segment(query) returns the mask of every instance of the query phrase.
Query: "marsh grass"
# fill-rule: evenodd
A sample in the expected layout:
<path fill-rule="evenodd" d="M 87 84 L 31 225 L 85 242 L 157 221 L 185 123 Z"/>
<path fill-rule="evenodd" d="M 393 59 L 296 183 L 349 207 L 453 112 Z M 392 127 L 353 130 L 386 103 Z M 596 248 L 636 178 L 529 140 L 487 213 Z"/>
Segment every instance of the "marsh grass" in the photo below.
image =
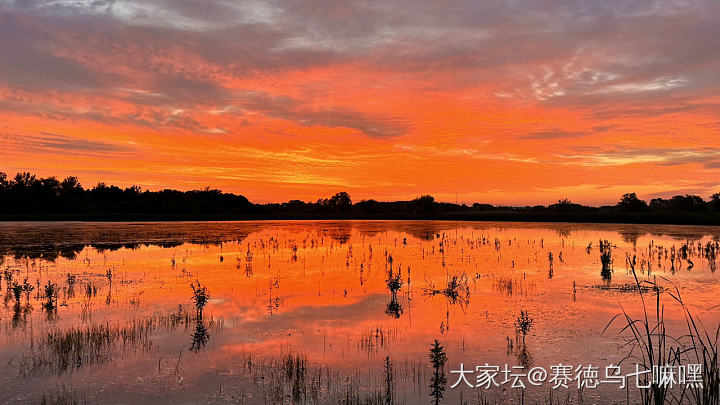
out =
<path fill-rule="evenodd" d="M 51 330 L 37 338 L 31 338 L 29 350 L 21 355 L 19 362 L 19 371 L 21 375 L 33 375 L 46 372 L 59 375 L 66 374 L 87 366 L 102 365 L 119 357 L 135 352 L 151 352 L 155 346 L 151 338 L 152 334 L 160 330 L 171 332 L 180 327 L 187 329 L 195 318 L 179 307 L 178 313 L 144 318 L 127 322 L 107 323 L 73 326 L 66 329 L 57 329 Z"/>
<path fill-rule="evenodd" d="M 509 297 L 515 295 L 527 295 L 535 292 L 537 286 L 535 283 L 531 282 L 524 278 L 516 279 L 510 276 L 498 276 L 492 280 L 492 287 L 494 291 L 501 293 Z"/>
<path fill-rule="evenodd" d="M 651 370 L 655 367 L 674 366 L 685 364 L 702 364 L 702 386 L 683 385 L 672 390 L 668 385 L 661 385 L 644 375 L 640 381 L 641 385 L 650 388 L 639 388 L 641 404 L 678 404 L 690 402 L 705 405 L 715 405 L 719 404 L 720 388 L 720 370 L 718 366 L 718 340 L 720 336 L 720 323 L 715 330 L 714 335 L 709 334 L 697 318 L 693 315 L 684 301 L 677 286 L 671 290 L 662 287 L 656 281 L 640 280 L 636 273 L 633 260 L 628 260 L 635 282 L 635 289 L 641 301 L 641 316 L 635 320 L 623 307 L 621 313 L 614 316 L 604 329 L 603 333 L 618 319 L 622 319 L 625 323 L 620 333 L 629 332 L 631 336 L 625 344 L 631 348 L 624 360 L 633 359 L 645 370 Z M 682 307 L 688 333 L 676 338 L 668 333 L 665 320 L 665 305 L 662 299 L 662 294 L 666 294 Z M 648 295 L 653 298 L 655 309 L 648 305 Z M 672 284 L 668 279 L 662 279 Z"/>
<path fill-rule="evenodd" d="M 388 328 L 381 326 L 376 326 L 378 327 L 364 329 L 360 334 L 358 341 L 358 348 L 359 350 L 368 354 L 373 354 L 377 352 L 399 338 L 400 333 L 398 328 Z"/>
<path fill-rule="evenodd" d="M 65 386 L 64 388 L 51 392 L 47 392 L 43 394 L 40 400 L 40 405 L 74 405 L 87 404 L 88 402 L 87 398 L 84 392 L 80 393 L 74 390 L 67 389 Z"/>
<path fill-rule="evenodd" d="M 149 337 L 153 321 L 147 320 L 123 325 L 98 324 L 85 327 L 72 327 L 64 331 L 57 330 L 49 332 L 33 344 L 36 350 L 22 359 L 21 366 L 21 374 L 33 373 L 45 369 L 53 373 L 62 374 L 88 365 L 103 364 L 113 358 L 114 354 L 127 351 L 133 348 L 139 348 L 147 351 L 153 347 Z"/>
<path fill-rule="evenodd" d="M 274 404 L 313 404 L 376 405 L 426 403 L 434 403 L 434 399 L 425 390 L 433 374 L 427 372 L 430 363 L 426 361 L 411 362 L 407 361 L 402 362 L 394 361 L 387 355 L 352 371 L 332 368 L 319 362 L 312 362 L 302 353 L 291 350 L 277 357 L 254 358 L 250 353 L 243 353 L 242 361 L 244 374 L 253 382 L 253 391 L 238 392 L 233 398 L 259 398 L 259 403 Z M 407 396 L 408 388 L 420 395 L 414 399 Z M 437 358 L 442 362 L 444 357 Z"/>
<path fill-rule="evenodd" d="M 708 404 L 717 405 L 720 401 L 720 366 L 718 362 L 718 352 L 720 332 L 720 322 L 715 329 L 714 334 L 709 334 L 700 321 L 692 314 L 682 298 L 679 289 L 675 286 L 675 293 L 668 293 L 675 301 L 681 305 L 685 319 L 688 332 L 685 336 L 686 340 L 690 339 L 690 343 L 685 345 L 685 353 L 688 358 L 696 362 L 702 366 L 702 387 L 692 386 L 688 388 L 689 396 L 695 404 Z"/>

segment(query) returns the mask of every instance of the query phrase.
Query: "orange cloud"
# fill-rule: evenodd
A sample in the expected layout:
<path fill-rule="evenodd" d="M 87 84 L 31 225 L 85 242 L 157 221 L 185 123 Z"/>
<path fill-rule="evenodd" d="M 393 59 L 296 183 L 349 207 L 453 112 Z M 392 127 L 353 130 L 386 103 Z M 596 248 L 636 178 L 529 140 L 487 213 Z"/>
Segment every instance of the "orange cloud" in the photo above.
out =
<path fill-rule="evenodd" d="M 644 2 L 564 3 L 514 5 L 509 3 L 441 5 L 430 2 L 320 5 L 313 2 L 249 2 L 238 4 L 122 0 L 105 6 L 97 2 L 46 2 L 0 3 L 0 79 L 0 137 L 4 145 L 1 171 L 33 170 L 41 175 L 78 175 L 87 186 L 98 181 L 156 189 L 168 187 L 183 189 L 211 186 L 245 195 L 255 202 L 316 199 L 344 189 L 355 198 L 407 199 L 429 192 L 441 200 L 511 204 L 545 203 L 567 197 L 578 202 L 596 204 L 612 203 L 624 192 L 636 191 L 642 197 L 685 191 L 707 195 L 720 189 L 715 181 L 720 167 L 719 70 L 720 25 L 717 1 L 652 6 Z"/>

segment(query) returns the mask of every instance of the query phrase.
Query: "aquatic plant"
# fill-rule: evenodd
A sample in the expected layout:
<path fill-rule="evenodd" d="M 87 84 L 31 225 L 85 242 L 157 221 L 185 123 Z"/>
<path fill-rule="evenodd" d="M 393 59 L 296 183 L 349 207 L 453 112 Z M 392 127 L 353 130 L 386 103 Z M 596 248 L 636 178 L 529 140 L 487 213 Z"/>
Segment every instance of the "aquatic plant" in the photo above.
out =
<path fill-rule="evenodd" d="M 692 314 L 682 298 L 678 287 L 674 285 L 674 292 L 664 289 L 655 281 L 639 280 L 635 268 L 634 260 L 628 260 L 635 282 L 636 290 L 640 298 L 642 312 L 640 318 L 634 320 L 623 307 L 621 313 L 614 316 L 604 329 L 603 333 L 619 318 L 624 319 L 624 326 L 619 333 L 629 331 L 631 335 L 628 345 L 632 346 L 627 358 L 633 358 L 646 370 L 651 370 L 655 367 L 680 365 L 683 360 L 689 364 L 701 364 L 701 374 L 702 384 L 687 385 L 678 391 L 671 390 L 669 384 L 660 384 L 656 381 L 645 376 L 641 379 L 641 385 L 649 388 L 640 388 L 640 397 L 643 404 L 685 403 L 689 401 L 699 404 L 720 404 L 720 369 L 718 361 L 718 346 L 720 334 L 720 323 L 716 329 L 714 335 L 710 335 Z M 688 333 L 677 339 L 668 334 L 664 318 L 665 308 L 662 298 L 664 292 L 682 307 Z M 649 307 L 646 302 L 646 294 L 655 294 L 655 308 Z"/>
<path fill-rule="evenodd" d="M 7 269 L 3 271 L 3 273 L 6 284 L 6 288 L 8 291 L 12 288 L 13 276 L 14 273 L 11 270 Z"/>
<path fill-rule="evenodd" d="M 63 386 L 63 389 L 52 392 L 43 392 L 40 402 L 41 405 L 71 405 L 86 404 L 88 403 L 85 392 L 79 393 L 73 390 L 70 390 Z"/>
<path fill-rule="evenodd" d="M 711 336 L 697 318 L 693 316 L 683 299 L 677 286 L 675 286 L 675 293 L 668 293 L 682 307 L 688 332 L 685 338 L 690 340 L 689 344 L 684 345 L 686 355 L 696 364 L 701 364 L 702 385 L 695 384 L 689 387 L 690 397 L 696 404 L 711 404 L 716 405 L 720 403 L 720 367 L 719 358 L 720 322 Z"/>
<path fill-rule="evenodd" d="M 612 276 L 612 247 L 609 241 L 605 240 L 600 240 L 599 245 L 600 252 L 601 270 L 601 277 L 605 280 L 609 280 Z"/>
<path fill-rule="evenodd" d="M 444 370 L 444 366 L 447 360 L 447 356 L 444 348 L 436 338 L 430 348 L 430 359 L 433 369 L 433 373 L 431 379 L 431 384 L 429 385 L 430 391 L 430 395 L 433 399 L 435 404 L 438 405 L 443 397 L 446 386 L 447 380 Z"/>
<path fill-rule="evenodd" d="M 70 288 L 71 288 L 76 284 L 77 280 L 77 279 L 76 275 L 69 273 L 67 275 L 66 281 L 69 287 Z"/>
<path fill-rule="evenodd" d="M 210 297 L 208 292 L 206 286 L 202 286 L 199 281 L 195 280 L 197 284 L 191 282 L 191 288 L 193 291 L 193 295 L 191 299 L 195 304 L 197 312 L 197 318 L 202 320 L 203 311 Z"/>
<path fill-rule="evenodd" d="M 716 268 L 716 259 L 718 248 L 717 242 L 714 243 L 708 242 L 707 243 L 704 249 L 705 257 L 710 267 L 711 272 L 715 272 Z"/>
<path fill-rule="evenodd" d="M 57 299 L 58 289 L 56 284 L 55 284 L 50 281 L 48 281 L 44 288 L 46 301 L 43 305 L 44 308 L 49 311 L 54 309 L 58 306 L 56 305 Z"/>
<path fill-rule="evenodd" d="M 552 279 L 554 271 L 553 270 L 554 257 L 552 252 L 548 252 L 548 263 L 549 261 L 548 278 L 551 279 Z"/>
<path fill-rule="evenodd" d="M 192 351 L 197 352 L 205 346 L 209 340 L 210 336 L 206 327 L 201 317 L 197 319 L 195 331 L 192 336 L 192 342 L 189 350 Z"/>
<path fill-rule="evenodd" d="M 402 276 L 400 271 L 394 274 L 391 267 L 386 280 L 386 284 L 391 293 L 391 299 L 388 303 L 386 307 L 385 313 L 395 318 L 399 318 L 404 311 L 403 307 L 398 301 L 397 293 L 401 288 L 403 284 Z"/>
<path fill-rule="evenodd" d="M 391 362 L 389 356 L 386 356 L 384 366 L 385 383 L 384 396 L 384 405 L 392 405 L 395 403 L 394 399 L 395 395 L 394 390 L 394 384 L 393 367 Z"/>
<path fill-rule="evenodd" d="M 463 307 L 469 303 L 470 291 L 467 274 L 464 272 L 459 274 L 455 274 L 448 277 L 446 286 L 442 289 L 438 289 L 431 280 L 426 280 L 427 287 L 423 288 L 423 294 L 432 296 L 439 295 L 443 295 L 448 298 L 448 301 L 453 304 L 459 304 Z"/>
<path fill-rule="evenodd" d="M 395 295 L 399 289 L 402 288 L 403 283 L 402 276 L 400 272 L 393 274 L 392 270 L 388 273 L 388 277 L 386 280 L 386 284 L 389 290 Z"/>
<path fill-rule="evenodd" d="M 521 310 L 520 315 L 516 319 L 514 324 L 517 332 L 522 334 L 522 341 L 524 347 L 525 345 L 525 339 L 527 334 L 529 333 L 533 326 L 534 320 L 529 314 L 527 311 Z"/>
<path fill-rule="evenodd" d="M 26 298 L 26 302 L 29 303 L 30 295 L 33 290 L 35 290 L 35 287 L 29 283 L 27 278 L 25 278 L 22 285 L 21 284 L 22 290 L 25 294 Z"/>
<path fill-rule="evenodd" d="M 403 306 L 399 302 L 396 295 L 393 295 L 390 300 L 386 306 L 385 313 L 388 315 L 397 319 L 403 314 L 404 310 Z"/>
<path fill-rule="evenodd" d="M 147 352 L 155 347 L 150 338 L 155 331 L 162 330 L 171 332 L 180 327 L 188 327 L 192 320 L 191 315 L 179 307 L 178 312 L 119 322 L 94 323 L 85 325 L 75 325 L 68 328 L 55 328 L 30 340 L 29 350 L 21 355 L 18 362 L 20 375 L 37 374 L 43 372 L 58 374 L 68 373 L 87 366 L 100 365 L 126 354 L 139 351 Z M 217 325 L 217 322 L 211 322 L 210 327 Z"/>
<path fill-rule="evenodd" d="M 18 284 L 17 282 L 13 282 L 11 289 L 13 296 L 15 300 L 15 307 L 18 308 L 20 307 L 20 301 L 23 290 L 23 286 Z"/>
<path fill-rule="evenodd" d="M 367 328 L 361 332 L 358 341 L 358 348 L 362 351 L 367 352 L 368 354 L 377 352 L 378 351 L 389 344 L 389 342 L 397 340 L 400 333 L 399 329 L 395 328 L 389 328 L 381 326 Z"/>

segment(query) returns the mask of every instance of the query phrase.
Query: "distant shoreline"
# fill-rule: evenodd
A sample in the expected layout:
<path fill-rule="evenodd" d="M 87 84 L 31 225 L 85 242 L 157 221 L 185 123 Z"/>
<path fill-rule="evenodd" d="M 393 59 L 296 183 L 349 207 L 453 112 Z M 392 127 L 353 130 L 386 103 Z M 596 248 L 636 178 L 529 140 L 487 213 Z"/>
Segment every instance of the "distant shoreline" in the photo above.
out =
<path fill-rule="evenodd" d="M 720 225 L 720 193 L 712 194 L 708 200 L 696 195 L 677 195 L 668 199 L 654 198 L 649 203 L 638 198 L 635 193 L 623 194 L 616 205 L 595 207 L 581 205 L 564 198 L 552 204 L 520 207 L 500 206 L 476 202 L 471 205 L 436 201 L 432 195 L 421 195 L 411 200 L 395 201 L 381 201 L 366 199 L 354 202 L 348 192 L 338 192 L 330 197 L 311 201 L 292 200 L 280 203 L 255 204 L 242 195 L 223 192 L 209 187 L 198 190 L 183 191 L 167 189 L 157 191 L 143 190 L 136 186 L 122 188 L 100 182 L 91 188 L 84 188 L 77 178 L 70 176 L 61 181 L 54 177 L 41 178 L 29 172 L 17 173 L 13 178 L 0 171 L 0 221 L 108 221 L 115 222 L 138 221 L 165 221 L 320 220 L 432 220 L 530 222 L 605 223 L 676 225 Z"/>
<path fill-rule="evenodd" d="M 415 220 L 443 221 L 492 222 L 538 222 L 614 224 L 671 225 L 720 226 L 720 212 L 696 212 L 668 214 L 664 213 L 615 214 L 611 213 L 604 214 L 586 215 L 571 213 L 534 213 L 519 211 L 504 211 L 502 212 L 452 212 L 432 214 L 285 214 L 223 214 L 167 214 L 145 213 L 64 214 L 58 213 L 0 215 L 0 222 L 80 221 L 85 222 L 171 222 L 194 221 L 255 221 L 288 220 L 316 221 L 329 220 L 377 220 L 392 221 Z"/>

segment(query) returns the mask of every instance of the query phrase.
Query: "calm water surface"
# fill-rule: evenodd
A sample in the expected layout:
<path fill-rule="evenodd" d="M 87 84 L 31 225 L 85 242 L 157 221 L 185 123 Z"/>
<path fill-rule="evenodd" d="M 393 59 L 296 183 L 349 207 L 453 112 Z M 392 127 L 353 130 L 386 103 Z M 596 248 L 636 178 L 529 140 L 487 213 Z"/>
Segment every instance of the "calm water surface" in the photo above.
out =
<path fill-rule="evenodd" d="M 43 399 L 71 398 L 86 403 L 337 403 L 346 398 L 382 398 L 388 392 L 386 361 L 391 362 L 393 399 L 399 404 L 431 404 L 429 347 L 436 338 L 447 351 L 447 383 L 443 403 L 520 402 L 520 392 L 507 386 L 490 389 L 449 388 L 458 378 L 449 371 L 485 364 L 548 368 L 552 364 L 615 365 L 628 354 L 627 335 L 619 333 L 621 324 L 602 330 L 621 309 L 639 315 L 639 295 L 626 287 L 635 281 L 626 258 L 635 256 L 638 278 L 678 287 L 689 308 L 712 330 L 717 324 L 720 287 L 714 261 L 707 253 L 720 237 L 720 228 L 677 226 L 441 222 L 429 221 L 286 221 L 278 222 L 96 223 L 0 223 L 0 402 L 38 403 Z M 580 392 L 572 386 L 551 393 L 565 402 L 624 403 L 637 393 L 606 386 Z M 683 334 L 683 313 L 668 300 L 664 314 L 670 331 Z M 523 350 L 514 323 L 522 309 L 534 319 Z M 200 319 L 194 306 L 192 282 L 205 286 L 210 298 Z M 601 277 L 600 240 L 610 241 L 613 272 Z M 550 386 L 530 388 L 524 395 L 528 402 L 548 402 Z M 57 286 L 56 309 L 44 309 L 46 284 Z M 17 302 L 12 287 L 26 282 Z M 452 294 L 442 293 L 456 281 Z M 388 279 L 397 281 L 394 293 Z"/>

